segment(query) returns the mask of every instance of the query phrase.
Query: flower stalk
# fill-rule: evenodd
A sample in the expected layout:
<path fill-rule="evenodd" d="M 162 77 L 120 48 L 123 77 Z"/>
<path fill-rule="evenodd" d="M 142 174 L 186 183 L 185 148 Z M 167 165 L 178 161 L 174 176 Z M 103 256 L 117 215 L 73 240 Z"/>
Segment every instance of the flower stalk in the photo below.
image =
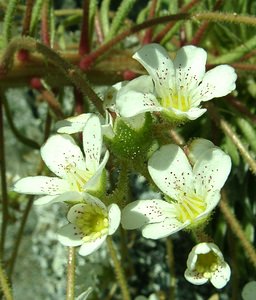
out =
<path fill-rule="evenodd" d="M 75 296 L 75 248 L 73 247 L 68 247 L 68 252 L 67 271 L 67 281 L 66 296 L 66 300 L 73 300 L 75 299 L 74 294 Z"/>
<path fill-rule="evenodd" d="M 123 300 L 131 300 L 128 287 L 124 273 L 120 262 L 118 258 L 117 253 L 114 247 L 112 239 L 109 235 L 107 238 L 107 244 L 110 255 L 114 266 L 115 274 L 119 284 L 122 294 Z"/>

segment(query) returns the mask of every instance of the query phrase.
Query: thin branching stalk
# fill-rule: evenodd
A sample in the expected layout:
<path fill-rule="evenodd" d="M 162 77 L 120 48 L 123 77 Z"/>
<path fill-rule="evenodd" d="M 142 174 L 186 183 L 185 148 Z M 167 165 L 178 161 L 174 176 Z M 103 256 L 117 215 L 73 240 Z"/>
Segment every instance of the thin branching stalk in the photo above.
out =
<path fill-rule="evenodd" d="M 109 235 L 107 238 L 107 244 L 110 255 L 111 256 L 114 267 L 116 277 L 120 287 L 122 295 L 122 299 L 125 300 L 131 300 L 131 299 L 125 276 L 121 265 L 119 259 L 118 259 L 116 251 L 113 244 L 112 238 Z"/>
<path fill-rule="evenodd" d="M 50 46 L 51 42 L 50 33 L 50 20 L 49 22 L 50 14 L 50 0 L 45 0 L 47 1 L 44 1 L 41 13 L 42 17 L 41 22 L 41 36 L 42 40 L 45 45 Z"/>
<path fill-rule="evenodd" d="M 36 0 L 34 4 L 34 5 L 32 13 L 31 21 L 30 26 L 30 36 L 34 36 L 35 34 L 38 23 L 40 23 L 40 15 L 41 11 L 44 1 L 45 0 Z"/>
<path fill-rule="evenodd" d="M 14 54 L 20 49 L 25 49 L 33 52 L 36 51 L 43 55 L 51 64 L 55 66 L 76 86 L 84 95 L 89 97 L 89 98 L 96 107 L 99 112 L 104 116 L 105 114 L 102 104 L 102 101 L 99 97 L 90 86 L 84 74 L 75 66 L 71 64 L 65 60 L 52 49 L 37 41 L 32 38 L 28 37 L 19 37 L 14 39 L 10 42 L 3 55 L 0 65 L 1 72 L 6 74 L 11 68 L 13 64 Z"/>
<path fill-rule="evenodd" d="M 239 222 L 229 207 L 226 195 L 223 191 L 222 194 L 222 199 L 219 204 L 221 211 L 223 214 L 227 222 L 233 233 L 239 240 L 249 259 L 256 269 L 256 254 L 255 250 L 252 245 L 247 239 L 245 233 L 242 228 Z"/>
<path fill-rule="evenodd" d="M 256 175 L 256 162 L 246 147 L 242 142 L 236 133 L 232 128 L 230 124 L 221 117 L 220 117 L 218 113 L 212 104 L 209 103 L 206 105 L 210 113 L 210 115 L 216 124 L 216 125 L 220 127 L 224 134 L 228 136 L 236 147 L 244 159 L 248 164 L 253 174 Z"/>
<path fill-rule="evenodd" d="M 196 45 L 198 45 L 201 41 L 203 38 L 205 33 L 209 26 L 209 22 L 208 20 L 203 22 L 195 33 L 194 32 L 193 38 L 189 44 Z M 217 0 L 213 8 L 213 11 L 215 11 L 219 10 L 222 4 L 223 4 L 223 0 Z"/>
<path fill-rule="evenodd" d="M 30 35 L 30 26 L 32 14 L 33 4 L 34 6 L 34 0 L 27 0 L 26 3 L 26 8 L 24 18 L 23 17 L 22 34 L 23 36 L 27 36 Z"/>
<path fill-rule="evenodd" d="M 41 95 L 42 99 L 43 99 L 47 102 L 49 106 L 55 114 L 58 119 L 62 119 L 65 118 L 63 113 L 62 110 L 61 106 L 57 99 L 55 97 L 53 93 L 49 90 L 42 90 Z"/>
<path fill-rule="evenodd" d="M 74 295 L 75 295 L 75 257 L 75 248 L 73 247 L 68 247 L 68 254 L 67 273 L 67 281 L 66 296 L 66 300 L 73 300 L 75 299 Z"/>
<path fill-rule="evenodd" d="M 8 100 L 7 100 L 5 95 L 2 95 L 2 102 L 4 106 L 6 118 L 9 126 L 12 131 L 12 132 L 19 141 L 25 145 L 34 149 L 40 149 L 40 146 L 37 142 L 26 137 L 21 134 L 14 123 L 12 115 L 8 104 Z"/>
<path fill-rule="evenodd" d="M 7 45 L 11 38 L 11 31 L 13 24 L 13 19 L 16 9 L 19 0 L 9 0 L 4 19 L 3 26 L 3 30 L 2 32 L 4 44 Z"/>
<path fill-rule="evenodd" d="M 142 43 L 145 44 L 147 44 L 151 42 L 152 40 L 153 32 L 153 28 L 151 27 L 146 30 Z M 152 19 L 155 16 L 157 4 L 158 0 L 152 0 L 150 6 L 149 14 L 148 15 L 148 19 Z"/>
<path fill-rule="evenodd" d="M 0 162 L 1 178 L 2 200 L 2 217 L 1 232 L 0 251 L 0 255 L 1 261 L 3 261 L 4 255 L 4 250 L 5 244 L 6 234 L 8 223 L 9 216 L 8 207 L 9 202 L 8 197 L 7 185 L 6 176 L 6 159 L 5 155 L 4 134 L 3 113 L 3 105 L 1 100 L 0 103 Z"/>
<path fill-rule="evenodd" d="M 24 211 L 22 217 L 19 229 L 17 235 L 15 239 L 15 242 L 12 249 L 12 254 L 9 263 L 8 274 L 11 279 L 11 275 L 12 276 L 16 261 L 18 252 L 23 235 L 26 223 L 28 219 L 29 213 L 33 204 L 33 196 L 30 196 L 27 203 Z"/>
<path fill-rule="evenodd" d="M 79 47 L 79 54 L 82 55 L 86 54 L 90 52 L 90 37 L 89 18 L 89 12 L 90 0 L 84 0 L 83 3 L 83 11 L 82 24 L 80 40 Z"/>
<path fill-rule="evenodd" d="M 103 0 L 101 4 L 100 11 L 100 16 L 103 32 L 105 37 L 108 34 L 109 30 L 109 14 L 110 8 L 109 10 L 110 4 L 110 0 Z"/>
<path fill-rule="evenodd" d="M 124 21 L 136 1 L 137 0 L 123 0 L 120 4 L 116 13 L 114 17 L 110 26 L 109 31 L 106 37 L 106 41 L 108 41 L 110 40 L 116 35 L 123 24 Z"/>
<path fill-rule="evenodd" d="M 97 36 L 97 41 L 100 46 L 103 43 L 104 39 L 104 35 L 102 25 L 100 19 L 99 11 L 97 10 L 96 9 L 95 19 L 94 23 L 96 36 Z"/>
<path fill-rule="evenodd" d="M 13 300 L 12 293 L 7 277 L 4 271 L 2 266 L 2 262 L 0 260 L 0 286 L 5 298 L 5 300 Z"/>
<path fill-rule="evenodd" d="M 173 243 L 171 239 L 172 238 L 167 238 L 166 241 L 167 260 L 167 261 L 170 273 L 170 294 L 169 299 L 171 300 L 175 300 L 176 281 L 175 268 L 175 263 L 174 254 Z"/>
<path fill-rule="evenodd" d="M 153 41 L 157 43 L 159 43 L 165 38 L 176 23 L 177 22 L 171 22 L 165 26 L 155 37 Z M 187 4 L 185 5 L 180 9 L 180 13 L 184 13 L 188 11 L 200 1 L 198 0 L 192 0 Z"/>

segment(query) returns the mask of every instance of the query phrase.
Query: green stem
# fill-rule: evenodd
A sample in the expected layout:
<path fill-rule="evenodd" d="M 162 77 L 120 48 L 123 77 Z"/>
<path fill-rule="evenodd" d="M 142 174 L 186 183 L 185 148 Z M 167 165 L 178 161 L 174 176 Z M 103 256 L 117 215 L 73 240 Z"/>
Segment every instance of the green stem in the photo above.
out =
<path fill-rule="evenodd" d="M 256 254 L 255 250 L 252 245 L 247 239 L 245 234 L 241 226 L 233 213 L 230 208 L 228 204 L 227 198 L 225 193 L 223 191 L 222 195 L 222 199 L 219 204 L 221 211 L 222 212 L 224 216 L 234 235 L 238 238 L 241 243 L 242 246 L 247 254 L 250 261 L 251 261 L 255 268 L 256 268 Z"/>
<path fill-rule="evenodd" d="M 0 285 L 4 295 L 5 299 L 6 300 L 13 300 L 12 294 L 9 283 L 8 282 L 7 276 L 6 275 L 2 267 L 2 263 L 0 260 Z"/>
<path fill-rule="evenodd" d="M 0 100 L 0 158 L 1 178 L 2 198 L 2 222 L 1 231 L 0 252 L 0 257 L 2 261 L 4 257 L 4 248 L 5 244 L 6 232 L 8 224 L 8 214 L 9 216 L 8 209 L 8 202 L 9 204 L 8 197 L 7 189 L 6 172 L 5 149 L 4 140 L 4 134 L 3 113 L 2 104 Z"/>
<path fill-rule="evenodd" d="M 170 294 L 169 298 L 170 300 L 174 300 L 175 298 L 176 281 L 175 270 L 175 266 L 174 262 L 175 260 L 174 258 L 173 243 L 171 239 L 172 238 L 167 238 L 166 241 L 167 258 L 167 262 L 169 267 L 170 273 Z"/>
<path fill-rule="evenodd" d="M 113 262 L 116 276 L 117 279 L 120 287 L 121 288 L 122 298 L 124 300 L 131 300 L 131 299 L 125 276 L 119 260 L 118 259 L 116 251 L 113 244 L 112 239 L 109 235 L 107 238 L 107 244 L 109 252 Z"/>
<path fill-rule="evenodd" d="M 207 107 L 209 111 L 212 118 L 215 122 L 221 129 L 224 133 L 224 134 L 228 136 L 236 147 L 244 159 L 248 164 L 253 174 L 256 175 L 256 162 L 246 147 L 241 141 L 229 123 L 219 116 L 218 112 L 216 110 L 212 104 L 208 103 L 205 106 Z"/>
<path fill-rule="evenodd" d="M 235 61 L 241 58 L 246 54 L 250 52 L 251 50 L 255 49 L 256 45 L 256 36 L 253 36 L 252 38 L 246 41 L 241 45 L 240 45 L 237 47 L 232 49 L 232 51 L 229 51 L 229 52 L 211 60 L 210 62 L 211 64 L 215 64 L 230 63 Z M 256 21 L 255 24 L 256 26 Z"/>
<path fill-rule="evenodd" d="M 9 71 L 12 66 L 15 52 L 20 49 L 25 49 L 33 52 L 37 51 L 45 57 L 53 65 L 60 69 L 63 73 L 84 95 L 89 97 L 100 113 L 104 116 L 105 114 L 102 103 L 102 101 L 90 86 L 84 74 L 75 66 L 71 64 L 65 60 L 60 56 L 52 49 L 30 37 L 17 37 L 12 40 L 7 47 L 2 57 L 2 60 L 0 64 L 0 71 L 5 74 Z"/>
<path fill-rule="evenodd" d="M 125 19 L 132 8 L 136 0 L 123 0 L 120 4 L 114 17 L 110 26 L 109 31 L 106 37 L 106 41 L 108 41 L 114 37 L 115 36 L 125 20 Z"/>
<path fill-rule="evenodd" d="M 15 136 L 19 141 L 27 146 L 37 150 L 40 149 L 40 145 L 36 142 L 22 135 L 18 130 L 15 125 L 13 121 L 12 115 L 9 108 L 8 102 L 5 96 L 6 95 L 2 95 L 2 101 L 4 106 L 6 118 L 8 122 L 10 128 Z"/>
<path fill-rule="evenodd" d="M 26 7 L 25 14 L 23 19 L 22 34 L 24 36 L 25 36 L 29 35 L 30 29 L 30 25 L 31 21 L 32 11 L 34 3 L 34 0 L 27 0 L 26 3 Z"/>
<path fill-rule="evenodd" d="M 28 217 L 30 211 L 33 203 L 33 197 L 31 196 L 28 201 L 24 211 L 19 229 L 17 235 L 15 239 L 15 243 L 12 250 L 12 254 L 9 263 L 9 267 L 8 274 L 10 278 L 11 278 L 14 268 L 18 252 L 21 240 L 22 240 L 24 230 Z"/>
<path fill-rule="evenodd" d="M 11 31 L 13 23 L 13 19 L 17 5 L 18 5 L 19 0 L 9 0 L 4 19 L 3 26 L 3 30 L 2 32 L 4 44 L 7 45 L 11 38 Z"/>
<path fill-rule="evenodd" d="M 90 52 L 90 40 L 89 15 L 89 11 L 90 1 L 88 0 L 84 0 L 83 3 L 83 11 L 82 24 L 80 40 L 79 47 L 79 54 L 82 55 L 86 54 Z"/>
<path fill-rule="evenodd" d="M 74 300 L 75 279 L 75 248 L 73 247 L 69 247 L 68 250 L 68 255 L 67 274 L 67 281 L 66 296 L 66 300 Z"/>

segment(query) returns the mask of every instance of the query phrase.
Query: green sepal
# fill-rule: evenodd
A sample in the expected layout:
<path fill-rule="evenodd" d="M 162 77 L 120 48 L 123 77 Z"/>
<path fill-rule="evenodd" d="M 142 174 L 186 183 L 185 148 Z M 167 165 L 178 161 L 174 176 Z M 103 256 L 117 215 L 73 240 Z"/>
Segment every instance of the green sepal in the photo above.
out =
<path fill-rule="evenodd" d="M 140 160 L 147 158 L 151 148 L 154 143 L 152 132 L 152 117 L 149 113 L 145 113 L 145 120 L 143 124 L 140 128 L 136 128 L 127 122 L 122 118 L 116 118 L 114 125 L 114 137 L 111 139 L 105 136 L 105 141 L 110 151 L 121 160 L 125 159 L 128 160 Z"/>

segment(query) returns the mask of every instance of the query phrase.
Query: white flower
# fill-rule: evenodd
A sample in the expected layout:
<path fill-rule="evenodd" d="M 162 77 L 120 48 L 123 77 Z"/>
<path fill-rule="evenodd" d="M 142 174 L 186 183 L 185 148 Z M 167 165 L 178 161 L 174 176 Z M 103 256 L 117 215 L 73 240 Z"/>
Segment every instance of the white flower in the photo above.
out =
<path fill-rule="evenodd" d="M 159 111 L 168 118 L 172 120 L 193 120 L 201 116 L 206 110 L 199 107 L 200 103 L 216 97 L 221 97 L 226 95 L 235 89 L 235 83 L 237 76 L 233 68 L 227 65 L 220 65 L 205 73 L 205 68 L 207 53 L 201 48 L 193 46 L 185 46 L 178 50 L 176 57 L 173 62 L 169 57 L 167 51 L 161 46 L 157 44 L 149 44 L 142 47 L 139 51 L 134 54 L 133 58 L 142 64 L 149 74 L 149 76 L 141 76 L 133 80 L 120 90 L 117 95 L 116 104 L 121 116 L 126 117 L 131 117 L 148 111 L 153 112 Z"/>
<path fill-rule="evenodd" d="M 84 194 L 84 202 L 75 205 L 71 207 L 67 215 L 67 218 L 70 223 L 61 228 L 58 232 L 58 239 L 64 246 L 81 246 L 79 250 L 79 255 L 85 256 L 90 254 L 98 249 L 104 242 L 108 235 L 112 235 L 116 230 L 120 223 L 120 209 L 116 204 L 112 204 L 107 207 L 98 199 L 88 194 Z"/>
<path fill-rule="evenodd" d="M 202 139 L 198 139 L 193 141 L 190 147 L 190 154 L 194 161 L 193 168 L 187 157 L 181 148 L 173 144 L 163 146 L 150 157 L 148 164 L 148 170 L 154 182 L 165 195 L 166 201 L 157 199 L 149 200 L 138 200 L 129 204 L 123 209 L 122 216 L 122 224 L 125 229 L 131 229 L 142 228 L 143 237 L 155 239 L 165 237 L 178 231 L 188 226 L 195 226 L 203 223 L 218 203 L 220 199 L 220 190 L 224 184 L 227 178 L 231 168 L 231 162 L 230 157 L 217 147 L 210 142 Z"/>
<path fill-rule="evenodd" d="M 80 201 L 82 196 L 82 192 L 87 191 L 97 191 L 102 188 L 102 173 L 109 156 L 108 150 L 100 163 L 100 159 L 102 148 L 102 137 L 100 121 L 97 116 L 91 115 L 83 129 L 83 146 L 85 158 L 80 148 L 76 145 L 74 140 L 69 135 L 63 134 L 58 134 L 53 136 L 48 139 L 41 149 L 41 156 L 49 169 L 59 177 L 37 176 L 32 176 L 21 179 L 14 184 L 14 191 L 20 193 L 40 195 L 46 195 L 36 200 L 34 204 L 46 204 L 51 202 L 70 201 Z"/>
<path fill-rule="evenodd" d="M 230 279 L 231 271 L 229 265 L 225 262 L 222 254 L 219 248 L 213 243 L 201 243 L 193 247 L 188 257 L 187 264 L 187 268 L 184 275 L 187 280 L 192 283 L 196 285 L 201 285 L 205 283 L 209 280 L 214 286 L 219 289 L 224 287 Z"/>

